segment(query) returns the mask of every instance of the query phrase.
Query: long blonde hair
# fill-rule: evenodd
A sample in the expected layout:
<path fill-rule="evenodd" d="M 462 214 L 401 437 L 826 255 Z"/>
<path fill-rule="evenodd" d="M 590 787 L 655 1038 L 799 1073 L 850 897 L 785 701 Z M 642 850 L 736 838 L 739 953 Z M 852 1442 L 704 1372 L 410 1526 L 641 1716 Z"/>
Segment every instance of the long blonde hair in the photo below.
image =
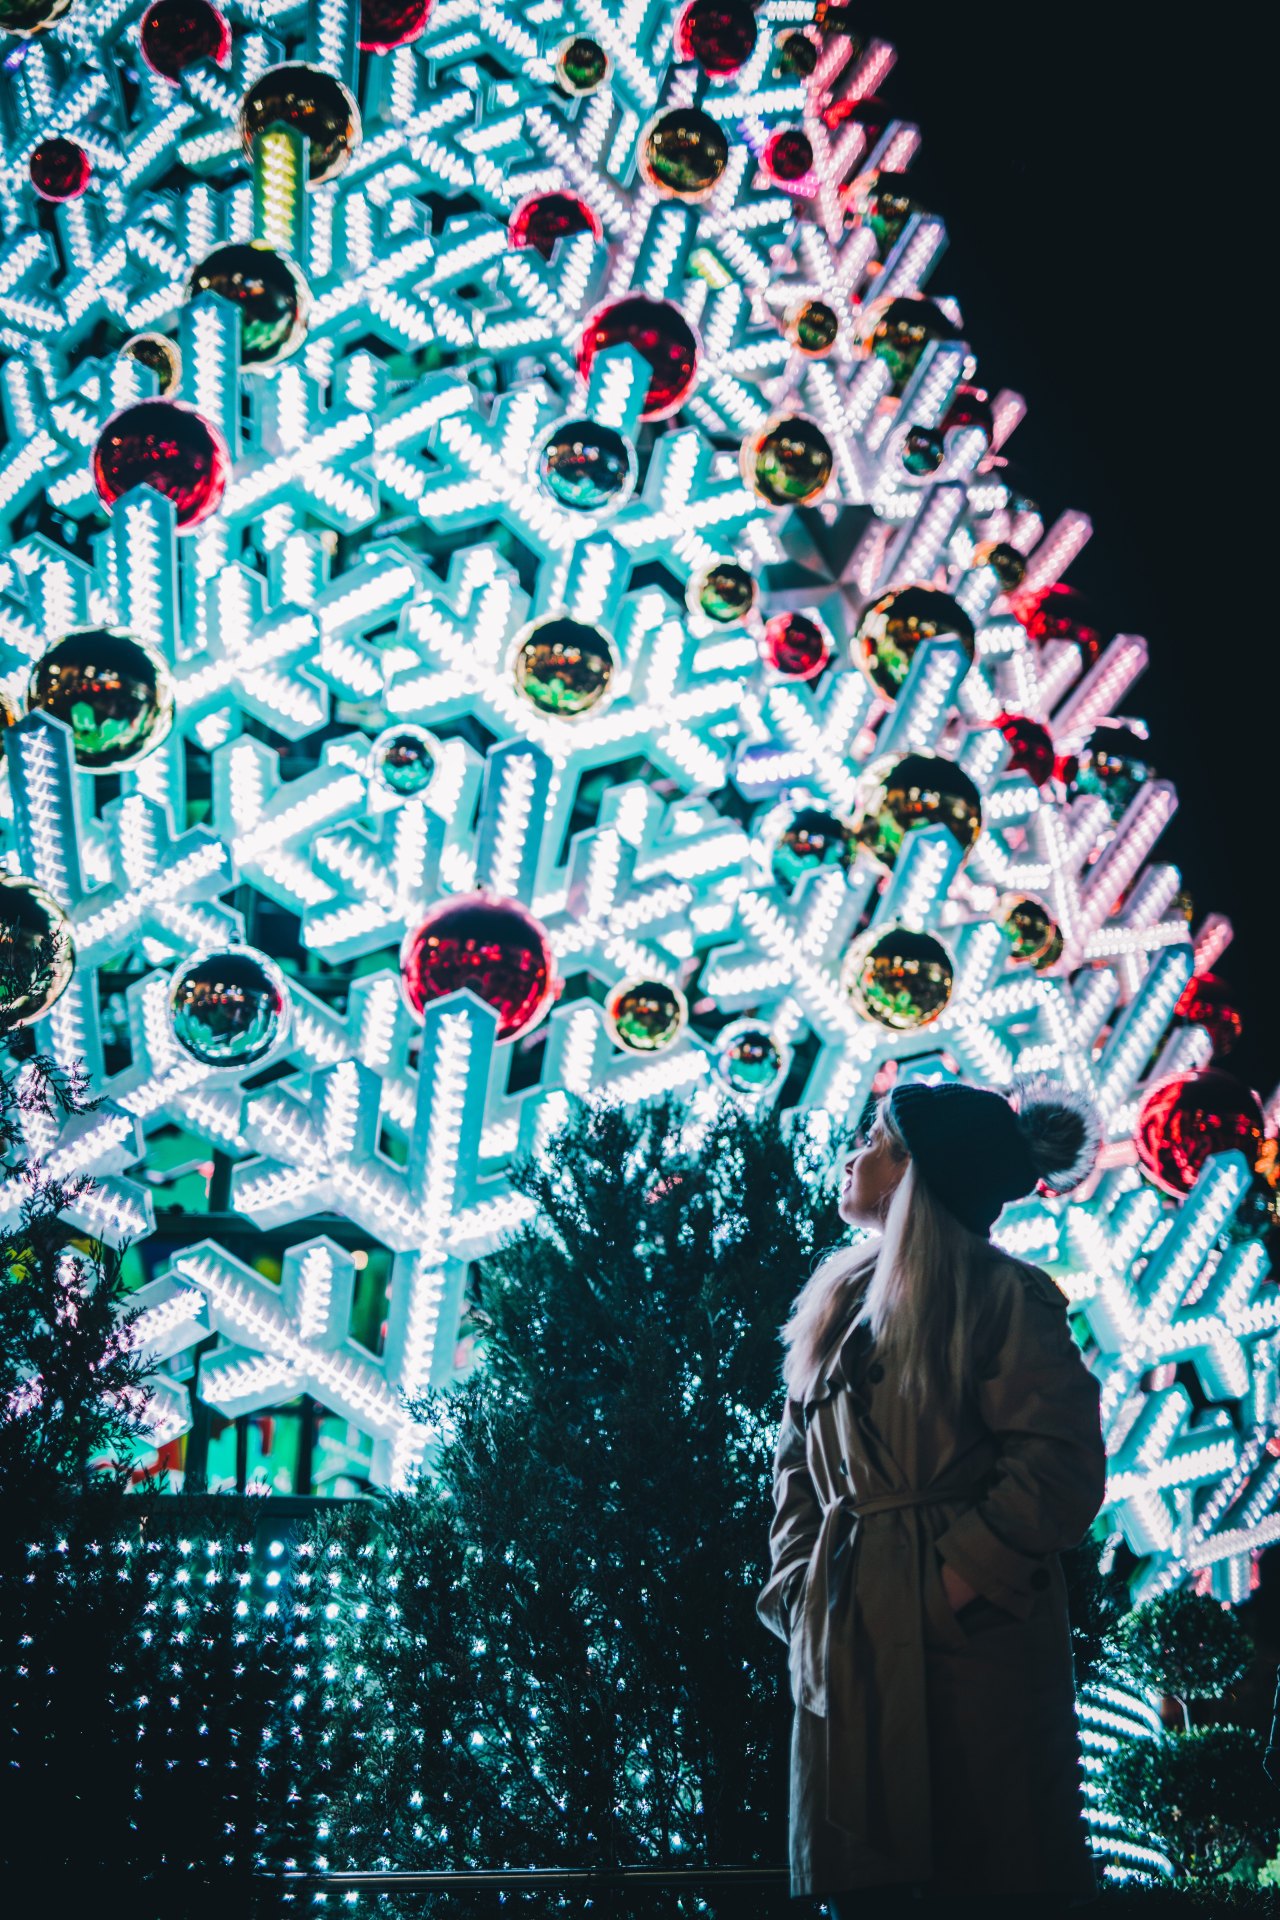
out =
<path fill-rule="evenodd" d="M 863 1323 L 904 1396 L 951 1412 L 961 1403 L 970 1381 L 975 1328 L 980 1304 L 978 1285 L 979 1258 L 986 1245 L 936 1200 L 919 1175 L 886 1099 L 880 1105 L 871 1135 L 886 1143 L 894 1158 L 908 1163 L 887 1207 L 881 1238 L 843 1246 L 825 1256 L 800 1292 L 781 1337 L 786 1349 L 782 1372 L 789 1397 L 802 1402 L 811 1394 L 843 1333 Z"/>

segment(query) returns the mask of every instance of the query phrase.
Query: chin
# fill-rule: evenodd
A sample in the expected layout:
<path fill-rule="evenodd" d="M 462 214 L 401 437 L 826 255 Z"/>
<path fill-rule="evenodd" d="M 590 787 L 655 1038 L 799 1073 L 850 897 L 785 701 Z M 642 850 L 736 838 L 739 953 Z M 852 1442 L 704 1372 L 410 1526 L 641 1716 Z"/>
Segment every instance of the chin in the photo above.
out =
<path fill-rule="evenodd" d="M 850 1191 L 842 1194 L 838 1203 L 838 1212 L 841 1219 L 846 1225 L 862 1227 L 876 1224 L 866 1216 L 854 1192 Z"/>

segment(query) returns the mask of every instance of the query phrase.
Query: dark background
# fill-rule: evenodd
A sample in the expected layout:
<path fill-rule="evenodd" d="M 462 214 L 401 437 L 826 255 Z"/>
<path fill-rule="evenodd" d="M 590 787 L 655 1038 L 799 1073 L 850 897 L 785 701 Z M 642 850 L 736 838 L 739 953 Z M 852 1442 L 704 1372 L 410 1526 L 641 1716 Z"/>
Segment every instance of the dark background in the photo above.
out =
<path fill-rule="evenodd" d="M 1068 505 L 1091 515 L 1095 534 L 1066 577 L 1089 596 L 1104 630 L 1145 634 L 1152 662 L 1122 704 L 1151 726 L 1150 761 L 1178 786 L 1180 810 L 1154 855 L 1179 865 L 1199 919 L 1214 909 L 1232 919 L 1237 936 L 1216 970 L 1236 988 L 1245 1034 L 1226 1064 L 1266 1096 L 1280 1078 L 1280 991 L 1272 933 L 1277 916 L 1271 826 L 1279 761 L 1280 667 L 1265 578 L 1275 537 L 1263 519 L 1273 482 L 1271 396 L 1264 366 L 1272 347 L 1257 281 L 1270 270 L 1261 128 L 1267 124 L 1263 51 L 1229 14 L 1191 17 L 1184 32 L 1168 13 L 1114 7 L 880 7 L 861 11 L 863 29 L 896 45 L 900 59 L 880 94 L 922 130 L 923 148 L 910 170 L 920 203 L 945 218 L 951 241 L 927 289 L 958 298 L 984 386 L 1021 391 L 1030 411 L 1006 448 L 1021 485 L 1051 518 Z"/>

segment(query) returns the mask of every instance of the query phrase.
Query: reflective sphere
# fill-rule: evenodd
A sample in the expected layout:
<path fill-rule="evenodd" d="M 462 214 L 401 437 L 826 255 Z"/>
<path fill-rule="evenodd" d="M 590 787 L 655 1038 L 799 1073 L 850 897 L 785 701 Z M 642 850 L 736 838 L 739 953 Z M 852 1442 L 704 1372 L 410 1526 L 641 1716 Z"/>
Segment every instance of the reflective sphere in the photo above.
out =
<path fill-rule="evenodd" d="M 1032 896 L 1011 896 L 1002 901 L 999 911 L 1000 924 L 1011 945 L 1010 961 L 1015 964 L 1032 966 L 1038 972 L 1048 971 L 1060 958 L 1064 949 L 1064 939 L 1060 928 L 1044 904 Z"/>
<path fill-rule="evenodd" d="M 629 440 L 616 430 L 583 418 L 560 421 L 543 440 L 537 458 L 538 480 L 561 505 L 572 510 L 602 512 L 621 506 L 633 490 L 637 469 L 636 454 Z"/>
<path fill-rule="evenodd" d="M 430 787 L 438 766 L 439 742 L 427 729 L 414 723 L 403 722 L 386 729 L 375 738 L 369 748 L 369 774 L 391 792 L 401 798 L 420 798 Z"/>
<path fill-rule="evenodd" d="M 810 299 L 787 314 L 785 325 L 786 337 L 795 350 L 806 357 L 815 358 L 823 357 L 835 344 L 839 331 L 839 321 L 835 310 L 825 302 Z"/>
<path fill-rule="evenodd" d="M 1009 747 L 1008 770 L 1023 772 L 1038 786 L 1046 785 L 1054 773 L 1056 758 L 1052 737 L 1045 725 L 1026 716 L 1012 713 L 1001 713 L 994 723 L 1002 733 Z"/>
<path fill-rule="evenodd" d="M 362 134 L 356 99 L 340 81 L 320 68 L 301 63 L 287 63 L 268 69 L 252 85 L 242 101 L 238 118 L 245 153 L 251 156 L 254 138 L 276 124 L 288 126 L 309 139 L 308 176 L 312 185 L 334 178 L 347 167 Z"/>
<path fill-rule="evenodd" d="M 877 693 L 893 702 L 905 682 L 919 645 L 928 640 L 958 640 L 971 662 L 975 654 L 976 638 L 973 622 L 952 597 L 937 589 L 921 586 L 893 589 L 874 604 L 861 616 L 855 641 L 855 657 Z"/>
<path fill-rule="evenodd" d="M 802 612 L 774 614 L 766 623 L 762 640 L 762 655 L 767 665 L 783 679 L 805 680 L 813 678 L 828 664 L 832 651 L 830 637 L 818 621 Z"/>
<path fill-rule="evenodd" d="M 944 945 L 933 935 L 896 926 L 870 929 L 851 945 L 841 969 L 841 985 L 859 1015 L 894 1031 L 913 1031 L 929 1025 L 945 1011 L 954 984 L 954 964 Z"/>
<path fill-rule="evenodd" d="M 802 29 L 795 29 L 780 36 L 777 43 L 778 66 L 781 73 L 791 77 L 806 79 L 815 71 L 818 57 L 818 47 Z"/>
<path fill-rule="evenodd" d="M 1135 1145 L 1140 1166 L 1162 1191 L 1178 1197 L 1190 1192 L 1210 1156 L 1229 1151 L 1242 1152 L 1250 1168 L 1255 1167 L 1262 1149 L 1264 1126 L 1262 1110 L 1256 1095 L 1232 1076 L 1214 1069 L 1171 1076 L 1155 1084 L 1141 1101 L 1135 1131 Z"/>
<path fill-rule="evenodd" d="M 913 209 L 906 176 L 882 171 L 876 178 L 874 190 L 867 203 L 864 218 L 874 233 L 880 258 L 884 259 L 896 244 Z"/>
<path fill-rule="evenodd" d="M 747 618 L 756 604 L 757 590 L 755 581 L 745 568 L 733 562 L 721 560 L 690 581 L 686 601 L 691 611 L 720 624 L 736 624 Z"/>
<path fill-rule="evenodd" d="M 112 417 L 102 429 L 92 457 L 93 478 L 101 501 L 109 510 L 121 496 L 137 486 L 150 485 L 174 504 L 178 529 L 190 530 L 218 509 L 230 468 L 228 449 L 220 432 L 191 408 L 172 401 L 154 399 L 134 403 Z"/>
<path fill-rule="evenodd" d="M 803 807 L 794 814 L 773 846 L 771 860 L 772 877 L 787 892 L 806 874 L 823 868 L 838 867 L 847 872 L 853 864 L 857 851 L 857 840 L 851 823 L 834 814 L 815 807 Z"/>
<path fill-rule="evenodd" d="M 1153 777 L 1153 769 L 1147 758 L 1148 744 L 1123 727 L 1099 727 L 1094 731 L 1085 749 L 1078 758 L 1071 784 L 1074 792 L 1097 794 L 1105 800 L 1114 819 L 1119 819 L 1143 785 Z"/>
<path fill-rule="evenodd" d="M 461 988 L 469 988 L 499 1014 L 498 1041 L 516 1040 L 540 1021 L 560 988 L 554 976 L 550 943 L 544 928 L 519 903 L 484 892 L 445 898 L 431 907 L 421 925 L 407 934 L 401 950 L 402 983 L 409 1006 L 420 1016 L 430 1004 Z"/>
<path fill-rule="evenodd" d="M 781 184 L 799 189 L 809 186 L 814 164 L 813 150 L 809 138 L 800 127 L 778 129 L 767 141 L 762 156 L 764 166 L 773 179 Z"/>
<path fill-rule="evenodd" d="M 716 1042 L 715 1069 L 720 1078 L 736 1093 L 747 1096 L 760 1095 L 774 1085 L 785 1072 L 790 1060 L 789 1050 L 785 1052 L 768 1029 L 749 1019 L 734 1023 L 722 1030 Z"/>
<path fill-rule="evenodd" d="M 597 308 L 584 325 L 577 357 L 579 372 L 587 379 L 596 353 L 624 344 L 633 348 L 652 370 L 641 418 L 652 420 L 668 417 L 678 411 L 694 385 L 698 362 L 698 339 L 681 309 L 673 303 L 632 292 Z"/>
<path fill-rule="evenodd" d="M 181 372 L 181 353 L 176 343 L 159 332 L 143 331 L 133 335 L 119 348 L 119 358 L 132 358 L 156 375 L 160 396 L 170 396 L 176 392 L 180 384 Z"/>
<path fill-rule="evenodd" d="M 290 1002 L 286 978 L 273 960 L 249 946 L 231 946 L 191 957 L 173 975 L 168 997 L 173 1034 L 183 1049 L 202 1064 L 212 1068 L 247 1068 L 261 1064 L 286 1036 L 290 1020 Z"/>
<path fill-rule="evenodd" d="M 53 645 L 31 669 L 28 704 L 63 721 L 71 728 L 77 764 L 90 772 L 114 772 L 136 765 L 165 740 L 174 721 L 174 694 L 168 669 L 159 654 L 120 627 L 99 627 L 73 631 Z"/>
<path fill-rule="evenodd" d="M 516 248 L 531 247 L 549 262 L 557 241 L 582 233 L 590 233 L 598 242 L 602 237 L 602 228 L 594 212 L 576 195 L 559 190 L 529 195 L 519 203 L 511 217 L 508 228 L 508 244 Z"/>
<path fill-rule="evenodd" d="M 995 574 L 1005 592 L 1013 592 L 1023 583 L 1027 568 L 1026 557 L 1009 542 L 986 542 L 976 549 L 973 558 L 973 566 L 989 566 Z"/>
<path fill-rule="evenodd" d="M 608 692 L 617 664 L 611 641 L 601 630 L 566 616 L 553 616 L 534 624 L 516 643 L 513 672 L 517 690 L 539 711 L 558 718 L 572 718 L 599 705 Z"/>
<path fill-rule="evenodd" d="M 923 478 L 934 474 L 942 464 L 945 454 L 945 447 L 941 430 L 916 426 L 909 429 L 902 446 L 901 463 L 907 474 L 914 478 Z"/>
<path fill-rule="evenodd" d="M 817 500 L 830 482 L 834 465 L 831 447 L 815 422 L 796 414 L 771 420 L 763 430 L 743 443 L 741 463 L 745 480 L 766 503 L 778 506 L 808 506 Z"/>
<path fill-rule="evenodd" d="M 49 1011 L 72 979 L 75 957 L 69 921 L 49 894 L 29 879 L 0 874 L 0 1033 L 36 1021 Z"/>
<path fill-rule="evenodd" d="M 232 41 L 227 21 L 210 0 L 153 0 L 144 13 L 139 30 L 140 49 L 146 65 L 162 77 L 176 81 L 187 67 L 206 61 L 224 65 L 230 56 Z"/>
<path fill-rule="evenodd" d="M 38 144 L 32 151 L 28 165 L 29 176 L 33 187 L 38 196 L 48 202 L 59 203 L 79 197 L 87 188 L 93 171 L 88 153 L 74 141 L 61 136 L 51 136 Z"/>
<path fill-rule="evenodd" d="M 968 429 L 975 429 L 983 434 L 989 447 L 994 437 L 994 418 L 989 396 L 985 390 L 969 384 L 961 384 L 949 404 L 940 424 L 943 435 Z"/>
<path fill-rule="evenodd" d="M 605 1023 L 612 1039 L 619 1045 L 636 1052 L 655 1052 L 665 1049 L 677 1039 L 687 1022 L 687 1003 L 679 989 L 662 982 L 645 979 L 634 979 L 620 983 L 609 992 L 604 1004 Z"/>
<path fill-rule="evenodd" d="M 1206 1028 L 1210 1035 L 1215 1055 L 1226 1055 L 1240 1038 L 1243 1028 L 1242 1016 L 1232 990 L 1226 982 L 1212 973 L 1192 977 L 1182 992 L 1175 1010 L 1175 1018 Z"/>
<path fill-rule="evenodd" d="M 359 45 L 363 51 L 387 52 L 416 40 L 426 27 L 434 0 L 360 0 Z"/>
<path fill-rule="evenodd" d="M 555 67 L 557 84 L 566 92 L 575 96 L 589 95 L 598 90 L 609 76 L 611 62 L 605 50 L 594 40 L 583 36 L 576 36 L 561 43 L 556 55 Z"/>
<path fill-rule="evenodd" d="M 880 316 L 870 338 L 871 351 L 891 369 L 893 393 L 901 393 L 929 342 L 935 340 L 954 340 L 960 338 L 959 330 L 933 302 L 922 297 L 902 297 L 891 300 Z"/>
<path fill-rule="evenodd" d="M 0 0 L 0 32 L 9 33 L 19 37 L 27 37 L 43 30 L 65 15 L 74 0 Z"/>
<path fill-rule="evenodd" d="M 660 192 L 689 203 L 701 202 L 709 195 L 725 171 L 729 153 L 728 140 L 719 123 L 699 108 L 678 108 L 663 113 L 650 125 L 641 146 L 640 167 L 643 177 Z"/>
<path fill-rule="evenodd" d="M 193 299 L 205 292 L 215 293 L 238 307 L 240 318 L 240 358 L 242 367 L 270 367 L 290 356 L 303 344 L 311 298 L 304 277 L 295 262 L 263 241 L 222 245 L 191 271 L 187 284 L 187 299 Z"/>
<path fill-rule="evenodd" d="M 870 789 L 858 821 L 858 840 L 881 863 L 892 868 L 908 833 L 929 827 L 944 826 L 966 854 L 974 846 L 982 827 L 981 799 L 976 785 L 953 760 L 922 753 L 911 753 L 884 769 Z"/>
<path fill-rule="evenodd" d="M 1068 641 L 1078 646 L 1085 666 L 1092 665 L 1103 649 L 1103 635 L 1082 595 L 1073 589 L 1057 583 L 1028 594 L 1020 594 L 1010 602 L 1011 609 L 1031 639 L 1043 644 L 1052 641 Z"/>
<path fill-rule="evenodd" d="M 680 15 L 676 27 L 675 42 L 679 59 L 696 61 L 711 76 L 722 76 L 736 72 L 749 58 L 755 46 L 757 32 L 754 12 L 745 0 L 691 0 Z"/>

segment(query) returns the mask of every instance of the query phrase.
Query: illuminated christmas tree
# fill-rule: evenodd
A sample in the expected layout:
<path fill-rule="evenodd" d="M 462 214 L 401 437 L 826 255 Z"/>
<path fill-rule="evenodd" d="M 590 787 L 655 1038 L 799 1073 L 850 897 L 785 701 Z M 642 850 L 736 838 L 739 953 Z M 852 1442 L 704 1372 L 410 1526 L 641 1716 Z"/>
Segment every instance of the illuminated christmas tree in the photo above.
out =
<path fill-rule="evenodd" d="M 0 982 L 15 1043 L 85 1068 L 103 1103 L 28 1142 L 60 1177 L 95 1176 L 68 1226 L 129 1247 L 161 1462 L 218 1484 L 234 1473 L 237 1416 L 242 1474 L 333 1489 L 403 1480 L 427 1444 L 403 1397 L 467 1369 L 466 1268 L 524 1216 L 506 1171 L 560 1122 L 571 1096 L 683 1094 L 696 1117 L 724 1099 L 820 1112 L 837 1144 L 893 1076 L 1056 1074 L 1097 1098 L 1108 1144 L 1093 1187 L 1009 1209 L 997 1237 L 1059 1277 L 1102 1390 L 1114 1467 L 1109 1511 L 1151 1594 L 1182 1580 L 1240 1599 L 1275 1518 L 1279 1300 L 1267 1279 L 1275 1112 L 1212 1064 L 1239 1023 L 1214 970 L 1231 928 L 1189 918 L 1176 870 L 1152 856 L 1177 802 L 1123 708 L 1148 658 L 1142 638 L 1113 635 L 1063 578 L 1091 531 L 1080 512 L 1047 524 L 1004 465 L 1022 399 L 984 386 L 962 313 L 929 283 L 947 235 L 911 193 L 917 131 L 879 97 L 893 49 L 859 40 L 837 5 L 617 4 L 241 0 L 0 0 L 3 69 L 0 668 L 7 712 Z"/>

